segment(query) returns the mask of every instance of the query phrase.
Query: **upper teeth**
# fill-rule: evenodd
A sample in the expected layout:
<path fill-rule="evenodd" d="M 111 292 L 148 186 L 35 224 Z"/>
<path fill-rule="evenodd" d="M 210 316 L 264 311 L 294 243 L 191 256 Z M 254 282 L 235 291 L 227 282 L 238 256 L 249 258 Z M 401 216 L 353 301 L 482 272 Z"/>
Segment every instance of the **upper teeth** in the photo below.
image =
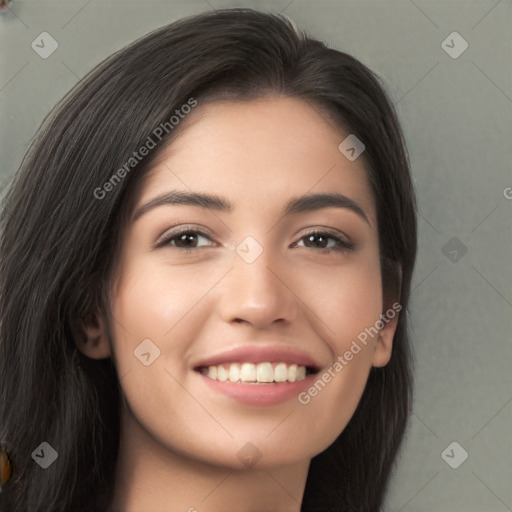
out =
<path fill-rule="evenodd" d="M 224 382 L 228 381 L 233 382 L 256 382 L 260 383 L 283 382 L 293 382 L 297 380 L 303 380 L 306 375 L 306 367 L 294 364 L 262 362 L 257 364 L 249 363 L 234 363 L 207 367 L 202 370 L 202 373 L 215 380 Z"/>

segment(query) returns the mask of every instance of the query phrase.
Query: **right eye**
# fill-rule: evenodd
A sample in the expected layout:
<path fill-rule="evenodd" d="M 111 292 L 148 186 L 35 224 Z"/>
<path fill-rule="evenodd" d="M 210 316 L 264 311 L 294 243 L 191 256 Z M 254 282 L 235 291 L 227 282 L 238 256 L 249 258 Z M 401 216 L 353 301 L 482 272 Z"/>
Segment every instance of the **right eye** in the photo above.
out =
<path fill-rule="evenodd" d="M 185 251 L 199 249 L 203 247 L 209 247 L 213 245 L 213 241 L 209 235 L 197 229 L 188 228 L 168 233 L 161 242 L 158 243 L 158 247 L 170 247 Z"/>

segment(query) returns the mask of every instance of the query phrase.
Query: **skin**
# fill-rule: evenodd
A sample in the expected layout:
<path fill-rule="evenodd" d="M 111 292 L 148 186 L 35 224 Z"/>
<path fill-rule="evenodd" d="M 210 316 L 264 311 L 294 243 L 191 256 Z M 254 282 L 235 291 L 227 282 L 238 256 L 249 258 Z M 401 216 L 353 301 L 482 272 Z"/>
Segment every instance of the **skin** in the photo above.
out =
<path fill-rule="evenodd" d="M 114 340 L 107 340 L 105 319 L 98 311 L 86 324 L 86 341 L 79 348 L 91 358 L 114 357 L 124 395 L 121 423 L 121 441 L 113 511 L 136 512 L 165 510 L 211 512 L 299 511 L 311 458 L 327 448 L 344 429 L 357 407 L 372 366 L 383 366 L 389 361 L 398 314 L 305 406 L 295 397 L 271 406 L 243 405 L 208 388 L 193 367 L 204 358 L 235 346 L 280 344 L 297 347 L 312 355 L 321 366 L 319 378 L 367 327 L 374 325 L 386 308 L 382 301 L 382 293 L 376 213 L 362 158 L 350 162 L 337 148 L 348 134 L 310 105 L 296 98 L 270 97 L 244 102 L 223 101 L 199 105 L 187 119 L 183 133 L 165 150 L 141 191 L 136 210 L 160 194 L 174 190 L 220 195 L 234 205 L 230 214 L 190 205 L 163 205 L 150 210 L 128 225 L 112 297 Z M 306 194 L 335 192 L 348 196 L 364 210 L 368 223 L 351 209 L 335 207 L 281 215 L 290 198 Z M 312 229 L 324 227 L 355 243 L 354 250 L 325 252 L 317 239 L 312 245 L 304 238 Z M 184 225 L 206 230 L 212 240 L 202 236 L 192 239 L 191 248 L 179 251 L 175 241 L 155 249 L 156 240 Z M 134 356 L 135 348 L 147 337 L 159 348 L 160 356 L 147 367 Z M 237 254 L 236 247 L 248 236 L 252 236 L 264 251 L 250 264 Z M 256 465 L 248 469 L 236 454 L 249 441 L 262 455 Z"/>

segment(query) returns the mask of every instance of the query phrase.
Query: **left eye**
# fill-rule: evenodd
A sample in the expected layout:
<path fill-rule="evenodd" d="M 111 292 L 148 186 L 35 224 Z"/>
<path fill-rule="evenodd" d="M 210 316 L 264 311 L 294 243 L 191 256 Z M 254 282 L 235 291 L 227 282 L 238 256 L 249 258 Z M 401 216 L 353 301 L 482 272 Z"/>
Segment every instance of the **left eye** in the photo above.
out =
<path fill-rule="evenodd" d="M 162 240 L 162 245 L 169 245 L 181 249 L 192 249 L 211 245 L 212 240 L 208 235 L 195 231 L 189 230 L 191 231 L 184 231 L 180 233 L 170 236 L 163 241 Z"/>
<path fill-rule="evenodd" d="M 322 250 L 335 251 L 349 250 L 353 248 L 354 245 L 332 234 L 320 232 L 313 232 L 315 233 L 310 233 L 302 237 L 296 245 L 296 246 L 300 246 Z"/>

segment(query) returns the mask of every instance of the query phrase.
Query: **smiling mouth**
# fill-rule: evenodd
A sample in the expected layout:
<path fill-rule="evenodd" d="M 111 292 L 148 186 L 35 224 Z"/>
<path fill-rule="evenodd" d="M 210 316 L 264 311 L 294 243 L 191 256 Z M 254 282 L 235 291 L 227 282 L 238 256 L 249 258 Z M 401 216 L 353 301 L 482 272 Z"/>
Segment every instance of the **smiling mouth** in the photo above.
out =
<path fill-rule="evenodd" d="M 239 362 L 208 366 L 196 367 L 196 371 L 213 380 L 223 382 L 245 384 L 266 384 L 289 383 L 303 380 L 309 375 L 317 373 L 318 369 L 311 367 L 281 362 L 264 362 L 258 363 Z"/>

